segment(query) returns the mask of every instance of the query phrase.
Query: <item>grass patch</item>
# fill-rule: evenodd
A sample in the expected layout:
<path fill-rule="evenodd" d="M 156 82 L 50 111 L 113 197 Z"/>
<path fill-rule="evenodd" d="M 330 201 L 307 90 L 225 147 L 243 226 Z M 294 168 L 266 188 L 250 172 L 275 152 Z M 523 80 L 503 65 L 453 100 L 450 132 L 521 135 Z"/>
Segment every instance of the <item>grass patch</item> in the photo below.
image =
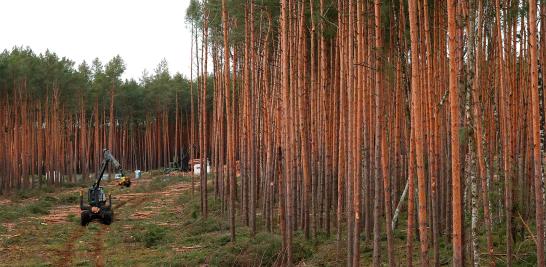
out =
<path fill-rule="evenodd" d="M 77 205 L 79 202 L 79 196 L 72 194 L 64 194 L 57 198 L 52 196 L 46 195 L 39 197 L 37 200 L 21 202 L 14 202 L 10 205 L 0 206 L 0 222 L 12 221 L 22 217 L 33 215 L 44 215 L 49 214 L 49 210 L 54 206 L 61 205 Z"/>
<path fill-rule="evenodd" d="M 140 187 L 135 190 L 137 192 L 154 192 L 159 191 L 171 185 L 182 182 L 186 181 L 191 178 L 186 177 L 182 176 L 162 176 L 154 179 L 146 185 Z"/>
<path fill-rule="evenodd" d="M 255 238 L 251 241 L 251 245 L 248 251 L 249 254 L 253 255 L 253 258 L 257 259 L 259 258 L 260 265 L 264 265 L 269 266 L 273 265 L 276 260 L 281 249 L 282 241 L 280 236 L 270 233 L 265 232 L 256 234 Z"/>
<path fill-rule="evenodd" d="M 36 187 L 31 189 L 26 189 L 18 190 L 12 193 L 5 195 L 10 199 L 15 202 L 19 202 L 25 200 L 35 198 L 40 198 L 44 196 L 49 194 L 58 193 L 66 190 L 75 188 L 80 187 L 87 187 L 93 182 L 89 181 L 89 182 L 65 183 L 63 183 L 60 187 L 54 186 L 44 185 L 40 187 Z"/>
<path fill-rule="evenodd" d="M 87 227 L 88 230 L 91 231 L 95 231 L 95 232 L 101 229 L 99 228 L 98 223 L 90 223 Z"/>
<path fill-rule="evenodd" d="M 57 188 L 46 186 L 38 188 L 17 191 L 7 197 L 12 201 L 9 205 L 0 205 L 0 222 L 6 222 L 13 221 L 22 217 L 34 215 L 46 215 L 53 206 L 62 205 L 77 205 L 79 202 L 79 195 L 72 192 L 68 193 L 63 193 L 66 187 L 72 188 L 80 185 L 78 184 L 65 184 L 63 187 Z"/>
<path fill-rule="evenodd" d="M 74 214 L 70 214 L 68 215 L 67 216 L 67 221 L 74 223 L 79 223 L 79 218 Z"/>
<path fill-rule="evenodd" d="M 45 186 L 45 187 L 29 189 L 21 190 L 16 191 L 15 194 L 11 195 L 11 199 L 14 201 L 18 201 L 35 197 L 38 197 L 45 194 L 55 192 L 56 188 L 48 186 Z"/>
<path fill-rule="evenodd" d="M 139 242 L 143 242 L 145 246 L 145 247 L 150 248 L 156 246 L 162 242 L 167 234 L 167 230 L 165 228 L 158 226 L 154 224 L 148 224 L 144 226 L 144 229 L 139 232 L 138 231 L 135 235 L 135 240 Z"/>
<path fill-rule="evenodd" d="M 27 208 L 28 210 L 31 214 L 44 215 L 49 213 L 49 209 L 48 211 L 49 206 L 41 203 L 32 203 L 34 204 L 30 204 Z"/>
<path fill-rule="evenodd" d="M 43 215 L 44 215 L 49 213 L 49 209 L 54 205 L 58 203 L 58 199 L 54 197 L 45 195 L 39 198 L 38 201 L 33 202 L 27 205 L 26 208 L 30 214 Z"/>
<path fill-rule="evenodd" d="M 314 251 L 314 247 L 311 240 L 305 240 L 304 236 L 302 232 L 297 232 L 294 236 L 294 240 L 292 250 L 293 248 L 293 258 L 295 262 L 299 262 L 312 256 Z"/>
<path fill-rule="evenodd" d="M 198 182 L 192 198 L 191 189 L 175 194 L 162 194 L 158 192 L 170 190 L 171 186 L 183 182 L 190 186 L 191 177 L 161 176 L 127 189 L 121 189 L 108 183 L 108 192 L 114 195 L 136 192 L 146 192 L 151 194 L 139 194 L 125 205 L 116 210 L 116 220 L 111 226 L 102 226 L 98 223 L 92 223 L 84 229 L 84 234 L 75 241 L 75 259 L 72 264 L 85 266 L 94 262 L 89 253 L 97 239 L 98 232 L 107 231 L 103 236 L 105 265 L 120 266 L 198 266 L 202 265 L 215 266 L 272 266 L 279 265 L 282 243 L 278 227 L 278 217 L 274 219 L 274 233 L 269 233 L 264 228 L 263 217 L 259 213 L 257 223 L 258 231 L 255 236 L 251 236 L 249 228 L 244 225 L 239 207 L 237 211 L 236 240 L 231 242 L 227 213 L 222 213 L 220 201 L 215 198 L 210 185 L 208 218 L 203 220 L 200 208 Z M 16 262 L 21 266 L 41 264 L 52 265 L 59 260 L 55 253 L 64 247 L 66 240 L 72 238 L 79 220 L 79 214 L 66 215 L 66 220 L 72 223 L 42 225 L 39 220 L 19 220 L 15 232 L 21 235 L 0 242 L 0 246 L 24 247 L 25 251 L 13 253 L 0 260 L 0 264 Z M 339 248 L 336 240 L 335 227 L 332 225 L 332 234 L 321 232 L 307 241 L 301 231 L 294 232 L 292 249 L 294 264 L 310 266 L 346 266 L 346 231 L 342 232 L 342 240 Z M 23 216 L 36 217 L 36 214 L 46 214 L 50 208 L 56 205 L 70 205 L 79 203 L 79 195 L 73 191 L 60 188 L 52 194 L 39 190 L 26 194 L 22 193 L 17 197 L 20 201 L 0 206 L 0 223 L 6 221 L 11 222 Z M 514 266 L 532 266 L 536 261 L 534 244 L 525 231 L 525 236 L 517 239 L 515 246 Z M 406 213 L 401 213 L 397 228 L 394 232 L 397 264 L 404 266 L 406 262 Z M 362 266 L 372 265 L 373 246 L 371 240 L 366 240 L 363 233 L 361 238 L 360 251 Z M 505 226 L 499 223 L 494 226 L 495 253 L 505 252 Z M 447 265 L 451 264 L 451 246 L 449 238 L 442 234 L 440 238 L 440 262 Z M 387 265 L 386 248 L 386 237 L 383 233 L 381 237 L 381 264 Z M 415 236 L 413 257 L 415 266 L 419 264 L 419 254 L 418 237 Z M 29 254 L 39 250 L 49 254 L 51 260 Z M 485 236 L 483 230 L 480 234 L 480 247 L 485 246 Z M 148 212 L 153 211 L 149 216 L 132 216 L 138 212 Z M 482 255 L 481 264 L 487 264 L 487 257 Z M 6 233 L 7 229 L 0 224 L 0 233 Z M 533 221 L 529 220 L 529 227 L 534 231 Z M 496 264 L 503 266 L 500 258 Z"/>
<path fill-rule="evenodd" d="M 27 215 L 26 210 L 19 210 L 19 209 L 12 206 L 0 206 L 0 222 L 8 222 Z"/>
<path fill-rule="evenodd" d="M 195 220 L 195 222 L 190 225 L 189 224 L 189 228 L 187 232 L 190 235 L 195 236 L 197 235 L 210 233 L 228 229 L 229 226 L 224 222 L 216 218 L 200 219 L 200 218 Z"/>
<path fill-rule="evenodd" d="M 79 202 L 79 195 L 77 194 L 65 194 L 60 196 L 59 195 L 58 203 L 61 204 L 65 205 L 78 204 Z"/>

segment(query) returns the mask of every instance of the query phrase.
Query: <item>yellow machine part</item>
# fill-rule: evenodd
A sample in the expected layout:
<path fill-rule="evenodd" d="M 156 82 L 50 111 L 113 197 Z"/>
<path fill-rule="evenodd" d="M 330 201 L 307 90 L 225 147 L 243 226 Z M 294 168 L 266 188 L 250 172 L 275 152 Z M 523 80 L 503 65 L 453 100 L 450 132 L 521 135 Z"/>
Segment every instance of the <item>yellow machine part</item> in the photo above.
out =
<path fill-rule="evenodd" d="M 121 186 L 130 187 L 131 183 L 131 181 L 129 177 L 127 177 L 123 176 L 123 178 L 122 176 L 118 182 L 118 185 Z"/>

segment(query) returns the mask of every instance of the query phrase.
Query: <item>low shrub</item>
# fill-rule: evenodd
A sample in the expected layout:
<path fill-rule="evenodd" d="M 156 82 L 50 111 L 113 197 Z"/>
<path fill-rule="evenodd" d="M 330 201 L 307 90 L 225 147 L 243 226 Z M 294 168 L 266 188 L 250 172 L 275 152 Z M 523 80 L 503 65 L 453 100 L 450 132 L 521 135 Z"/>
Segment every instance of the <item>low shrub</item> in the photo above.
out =
<path fill-rule="evenodd" d="M 162 227 L 153 224 L 149 224 L 144 227 L 144 230 L 140 232 L 135 235 L 135 239 L 139 242 L 143 242 L 146 247 L 149 248 L 153 247 L 157 245 L 163 240 L 167 233 L 166 231 L 167 230 Z"/>
<path fill-rule="evenodd" d="M 69 195 L 64 195 L 60 196 L 58 202 L 61 204 L 77 204 L 79 201 L 79 195 L 75 194 L 67 194 Z"/>
<path fill-rule="evenodd" d="M 58 203 L 59 200 L 57 198 L 50 196 L 44 196 L 40 198 L 37 201 L 30 204 L 26 207 L 29 212 L 33 214 L 39 214 L 44 215 L 49 213 L 49 208 L 53 206 L 53 204 Z"/>

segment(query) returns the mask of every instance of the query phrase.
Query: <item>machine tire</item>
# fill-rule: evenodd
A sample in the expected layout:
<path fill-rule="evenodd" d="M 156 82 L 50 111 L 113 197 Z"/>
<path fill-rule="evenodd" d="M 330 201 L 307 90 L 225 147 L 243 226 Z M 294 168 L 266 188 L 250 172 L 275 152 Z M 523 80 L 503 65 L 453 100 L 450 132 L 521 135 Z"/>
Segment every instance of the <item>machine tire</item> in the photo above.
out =
<path fill-rule="evenodd" d="M 81 212 L 81 220 L 80 222 L 81 226 L 87 226 L 91 220 L 91 215 L 90 217 L 89 211 L 85 210 Z"/>
<path fill-rule="evenodd" d="M 110 225 L 113 221 L 113 211 L 109 210 L 110 211 L 105 211 L 103 215 L 102 222 L 102 223 L 106 225 Z"/>

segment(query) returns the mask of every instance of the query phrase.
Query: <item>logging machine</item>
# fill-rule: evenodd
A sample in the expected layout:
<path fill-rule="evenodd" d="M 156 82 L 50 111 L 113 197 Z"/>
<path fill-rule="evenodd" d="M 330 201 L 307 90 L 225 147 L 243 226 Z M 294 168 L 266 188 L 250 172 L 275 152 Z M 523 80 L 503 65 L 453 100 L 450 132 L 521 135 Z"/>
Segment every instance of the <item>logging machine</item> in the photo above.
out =
<path fill-rule="evenodd" d="M 103 187 L 99 186 L 108 164 L 112 164 L 116 172 L 118 172 L 122 175 L 117 185 L 128 187 L 132 184 L 129 178 L 125 176 L 120 164 L 112 155 L 109 150 L 105 149 L 104 148 L 103 153 L 104 158 L 97 174 L 95 183 L 88 190 L 88 204 L 84 206 L 83 193 L 81 190 L 80 193 L 81 225 L 85 226 L 93 220 L 99 220 L 104 224 L 109 225 L 113 220 L 114 215 L 112 205 L 111 196 L 110 194 L 107 201 Z"/>

